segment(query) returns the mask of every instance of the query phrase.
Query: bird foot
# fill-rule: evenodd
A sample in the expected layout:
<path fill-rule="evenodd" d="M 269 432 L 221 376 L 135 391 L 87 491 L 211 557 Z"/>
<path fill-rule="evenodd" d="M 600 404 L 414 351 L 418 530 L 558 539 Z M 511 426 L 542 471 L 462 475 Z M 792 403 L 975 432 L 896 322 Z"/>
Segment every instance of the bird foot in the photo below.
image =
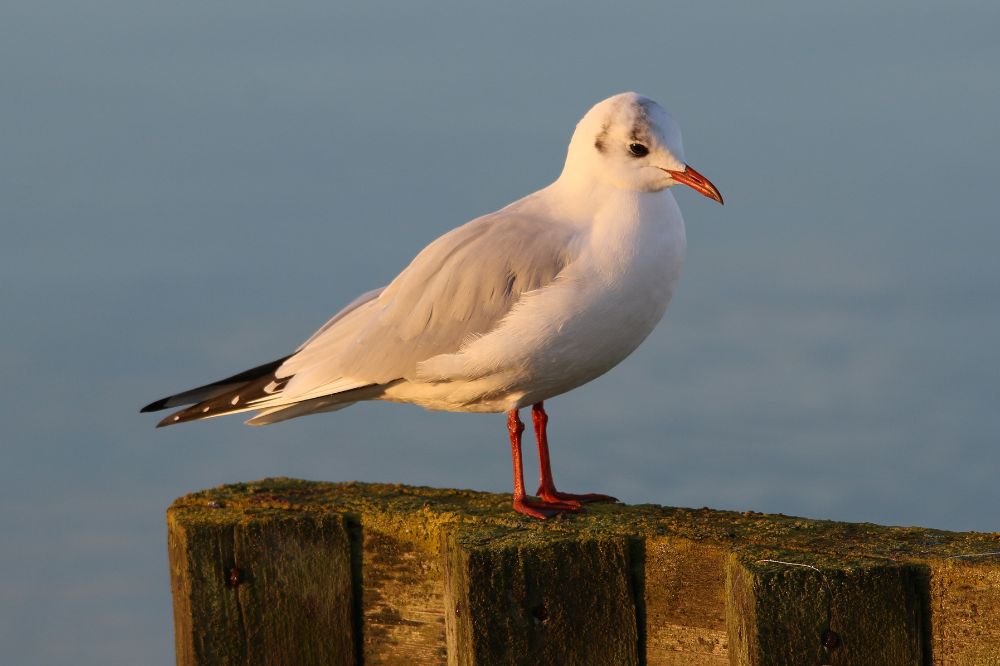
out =
<path fill-rule="evenodd" d="M 583 503 L 608 502 L 619 502 L 617 498 L 611 496 L 595 493 L 581 494 L 577 494 L 561 492 L 553 488 L 545 488 L 544 486 L 539 488 L 536 494 L 546 503 L 555 502 L 573 503 L 580 507 Z"/>
<path fill-rule="evenodd" d="M 513 504 L 514 510 L 522 514 L 535 518 L 544 520 L 565 512 L 576 512 L 582 510 L 582 506 L 579 502 L 561 501 L 537 501 L 524 498 L 520 499 L 514 499 Z"/>

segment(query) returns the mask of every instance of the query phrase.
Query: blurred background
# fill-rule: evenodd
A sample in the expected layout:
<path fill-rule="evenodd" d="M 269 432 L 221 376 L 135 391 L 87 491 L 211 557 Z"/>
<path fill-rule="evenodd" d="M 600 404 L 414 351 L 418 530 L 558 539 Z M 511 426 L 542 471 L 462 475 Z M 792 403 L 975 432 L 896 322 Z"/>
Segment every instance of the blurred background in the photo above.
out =
<path fill-rule="evenodd" d="M 689 253 L 683 281 L 662 325 L 631 358 L 602 379 L 548 403 L 557 482 L 567 490 L 607 492 L 624 500 L 964 530 L 999 531 L 1000 276 L 996 154 L 1000 153 L 999 6 L 996 2 L 680 3 L 393 3 L 7 0 L 0 9 L 0 370 L 3 380 L 0 482 L 0 661 L 6 664 L 172 664 L 173 647 L 163 511 L 175 497 L 207 486 L 277 475 L 329 480 L 362 480 L 510 491 L 509 450 L 502 416 L 431 413 L 407 406 L 375 404 L 255 430 L 232 418 L 155 431 L 155 417 L 136 413 L 146 402 L 284 355 L 358 293 L 387 283 L 425 244 L 452 227 L 545 185 L 557 176 L 575 123 L 592 104 L 613 93 L 635 89 L 664 103 L 684 129 L 687 156 L 727 197 L 723 208 L 687 190 L 677 194 L 688 223 Z"/>

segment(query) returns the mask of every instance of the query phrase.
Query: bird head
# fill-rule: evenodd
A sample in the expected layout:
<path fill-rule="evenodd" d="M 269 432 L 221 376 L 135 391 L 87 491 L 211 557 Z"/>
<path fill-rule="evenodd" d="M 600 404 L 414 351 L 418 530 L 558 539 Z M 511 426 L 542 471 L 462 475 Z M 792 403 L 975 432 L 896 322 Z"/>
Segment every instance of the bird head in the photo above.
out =
<path fill-rule="evenodd" d="M 621 189 L 643 192 L 657 192 L 681 183 L 722 204 L 723 199 L 717 188 L 685 161 L 680 128 L 666 110 L 653 100 L 632 92 L 616 95 L 600 102 L 590 109 L 578 124 L 571 141 L 563 174 L 570 177 L 584 175 L 607 182 Z"/>

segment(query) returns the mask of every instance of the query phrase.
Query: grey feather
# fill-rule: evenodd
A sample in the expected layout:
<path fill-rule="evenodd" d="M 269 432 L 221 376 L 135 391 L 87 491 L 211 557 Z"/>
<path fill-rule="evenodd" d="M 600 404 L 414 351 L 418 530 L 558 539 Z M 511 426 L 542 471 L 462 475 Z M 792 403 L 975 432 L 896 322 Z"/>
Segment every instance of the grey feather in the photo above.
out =
<path fill-rule="evenodd" d="M 455 353 L 467 342 L 495 328 L 523 294 L 550 285 L 579 252 L 576 227 L 546 218 L 516 212 L 515 205 L 472 221 L 442 236 L 422 251 L 400 275 L 374 299 L 366 301 L 309 340 L 277 370 L 277 376 L 292 378 L 275 405 L 310 396 L 326 385 L 338 390 L 414 377 L 418 363 L 440 354 Z"/>
<path fill-rule="evenodd" d="M 381 287 L 364 293 L 356 298 L 343 308 L 331 318 L 319 329 L 310 336 L 299 348 L 300 350 L 309 344 L 350 313 L 359 307 L 375 299 L 384 291 L 385 287 Z"/>
<path fill-rule="evenodd" d="M 387 386 L 375 385 L 362 387 L 319 398 L 282 406 L 261 410 L 253 417 L 247 420 L 245 424 L 255 426 L 268 425 L 308 414 L 337 411 L 353 405 L 358 401 L 376 399 L 381 396 Z"/>
<path fill-rule="evenodd" d="M 142 412 L 156 411 L 170 407 L 197 403 L 192 407 L 177 412 L 160 421 L 159 427 L 255 409 L 246 404 L 266 399 L 280 392 L 280 388 L 286 381 L 275 382 L 279 391 L 263 389 L 275 379 L 275 371 L 290 357 L 286 356 L 276 361 L 258 366 L 224 379 L 158 400 L 142 408 Z M 376 298 L 384 289 L 380 288 L 363 294 L 343 308 L 322 326 L 302 347 L 334 325 L 357 308 Z"/>

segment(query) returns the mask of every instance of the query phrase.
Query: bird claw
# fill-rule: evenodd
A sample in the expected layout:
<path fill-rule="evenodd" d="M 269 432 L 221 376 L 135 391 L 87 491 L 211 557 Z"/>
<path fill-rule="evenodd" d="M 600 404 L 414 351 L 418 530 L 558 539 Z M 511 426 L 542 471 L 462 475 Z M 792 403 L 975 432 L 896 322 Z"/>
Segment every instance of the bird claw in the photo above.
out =
<path fill-rule="evenodd" d="M 583 510 L 582 505 L 578 502 L 556 501 L 537 501 L 525 499 L 515 499 L 513 502 L 513 507 L 516 512 L 535 518 L 543 520 L 560 514 L 566 512 L 575 512 Z"/>
<path fill-rule="evenodd" d="M 540 486 L 536 494 L 546 503 L 561 502 L 573 503 L 580 505 L 585 503 L 608 502 L 619 502 L 617 498 L 610 496 L 596 493 L 580 494 L 566 493 L 558 491 L 553 488 L 547 489 Z"/>

